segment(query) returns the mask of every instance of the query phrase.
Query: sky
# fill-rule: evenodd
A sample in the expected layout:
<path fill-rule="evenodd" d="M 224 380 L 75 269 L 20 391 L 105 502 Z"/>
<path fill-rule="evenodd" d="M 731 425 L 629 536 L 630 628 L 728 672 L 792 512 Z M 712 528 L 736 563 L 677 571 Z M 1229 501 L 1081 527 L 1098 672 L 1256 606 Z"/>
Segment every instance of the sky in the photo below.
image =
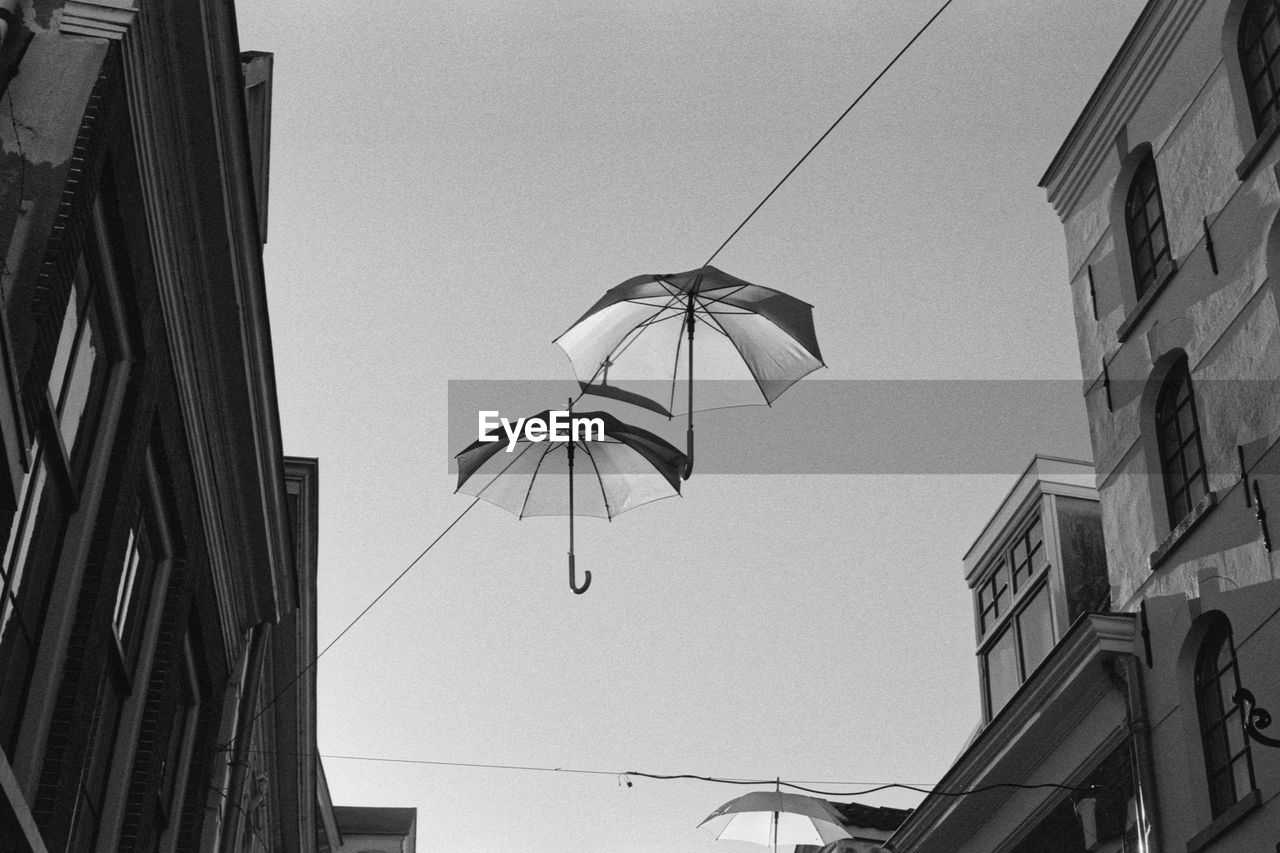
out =
<path fill-rule="evenodd" d="M 478 504 L 319 662 L 319 742 L 335 803 L 417 807 L 419 851 L 745 852 L 761 848 L 714 840 L 696 824 L 745 788 L 699 781 L 624 780 L 624 771 L 792 781 L 848 793 L 874 783 L 936 783 L 980 720 L 972 612 L 960 560 L 1034 451 L 1089 458 L 1062 229 L 1037 183 L 1141 8 L 1139 0 L 957 0 L 714 260 L 721 269 L 812 303 L 826 367 L 766 409 L 699 417 L 699 468 L 678 497 L 577 526 L 577 565 L 594 576 L 585 596 L 567 590 L 565 518 L 524 519 Z M 572 388 L 569 360 L 550 342 L 611 286 L 638 274 L 696 269 L 708 257 L 939 6 L 938 0 L 893 2 L 496 2 L 488 0 L 350 3 L 246 0 L 237 11 L 243 49 L 274 52 L 269 229 L 265 258 L 285 452 L 320 458 L 319 636 L 323 647 L 470 504 L 453 490 L 450 382 L 533 379 L 555 407 Z M 831 449 L 832 467 L 789 467 L 788 445 Z M 906 808 L 919 796 L 889 790 L 858 801 Z M 1021 380 L 1019 394 L 990 393 L 989 380 Z M 681 423 L 648 425 L 680 444 Z M 956 442 L 934 455 L 928 429 Z"/>

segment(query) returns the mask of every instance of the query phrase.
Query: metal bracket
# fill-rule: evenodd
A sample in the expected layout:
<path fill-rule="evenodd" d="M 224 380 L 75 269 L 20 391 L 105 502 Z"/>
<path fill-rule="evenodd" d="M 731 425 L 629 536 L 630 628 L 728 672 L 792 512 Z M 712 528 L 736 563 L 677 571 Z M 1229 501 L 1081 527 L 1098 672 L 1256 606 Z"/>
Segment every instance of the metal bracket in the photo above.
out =
<path fill-rule="evenodd" d="M 1206 250 L 1213 274 L 1216 276 L 1219 272 L 1218 263 L 1214 244 L 1207 217 L 1203 217 L 1202 222 Z"/>
<path fill-rule="evenodd" d="M 1261 730 L 1268 728 L 1272 722 L 1271 714 L 1267 710 L 1257 707 L 1255 698 L 1249 689 L 1240 688 L 1232 695 L 1232 701 L 1240 708 L 1245 732 L 1250 738 L 1263 745 L 1275 748 L 1280 748 L 1280 739 L 1270 737 L 1261 733 Z"/>

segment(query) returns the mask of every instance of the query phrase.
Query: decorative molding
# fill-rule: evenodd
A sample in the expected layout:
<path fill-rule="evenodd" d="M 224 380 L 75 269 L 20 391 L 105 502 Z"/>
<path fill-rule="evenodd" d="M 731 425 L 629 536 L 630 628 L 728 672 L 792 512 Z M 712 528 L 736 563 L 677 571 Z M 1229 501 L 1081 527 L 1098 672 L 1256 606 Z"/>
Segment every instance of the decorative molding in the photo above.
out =
<path fill-rule="evenodd" d="M 966 790 L 996 781 L 1007 782 L 1026 781 L 1059 740 L 1088 716 L 1108 692 L 1119 690 L 1101 663 L 1109 658 L 1135 654 L 1136 618 L 1132 613 L 1086 614 L 1077 620 L 1038 669 L 1013 696 L 1001 711 L 979 732 L 937 785 L 942 790 Z M 899 849 L 934 850 L 947 836 L 997 805 L 994 796 L 981 798 L 927 796 L 891 839 Z"/>
<path fill-rule="evenodd" d="M 133 0 L 66 0 L 59 27 L 60 34 L 96 37 L 117 41 L 121 40 L 130 27 L 137 13 Z"/>
<path fill-rule="evenodd" d="M 1103 161 L 1114 149 L 1115 140 L 1133 115 L 1204 4 L 1206 0 L 1168 0 L 1147 4 L 1106 73 L 1040 181 L 1059 216 L 1065 219 L 1073 210 Z"/>

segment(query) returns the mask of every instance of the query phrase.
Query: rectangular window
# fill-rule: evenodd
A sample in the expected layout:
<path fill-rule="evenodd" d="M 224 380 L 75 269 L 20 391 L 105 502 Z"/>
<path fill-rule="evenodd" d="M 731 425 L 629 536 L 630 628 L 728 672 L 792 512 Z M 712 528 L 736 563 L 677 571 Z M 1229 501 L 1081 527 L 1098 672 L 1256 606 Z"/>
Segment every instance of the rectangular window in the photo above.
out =
<path fill-rule="evenodd" d="M 1022 671 L 1024 679 L 1032 673 L 1051 651 L 1054 639 L 1048 589 L 1047 585 L 1042 585 L 1037 592 L 1033 594 L 1017 615 L 1017 629 L 1022 655 Z"/>
<path fill-rule="evenodd" d="M 1003 706 L 1016 690 L 1020 683 L 1015 636 L 1012 628 L 1006 628 L 994 641 L 985 655 L 988 693 L 993 715 L 996 710 Z"/>
<path fill-rule="evenodd" d="M 981 639 L 979 650 L 988 718 L 993 717 L 1049 653 L 1055 641 L 1050 594 L 1046 579 L 1049 567 L 1041 518 L 1035 514 L 1020 527 L 1018 534 L 1003 547 L 994 561 L 995 567 L 978 587 L 977 602 Z"/>
<path fill-rule="evenodd" d="M 160 782 L 156 795 L 157 824 L 163 831 L 158 833 L 154 849 L 159 853 L 166 853 L 175 849 L 186 781 L 189 775 L 198 727 L 200 699 L 199 682 L 191 641 L 189 635 L 183 643 L 179 694 L 176 699 L 167 745 L 160 769 Z"/>
<path fill-rule="evenodd" d="M 113 629 L 117 640 L 123 644 L 130 611 L 130 605 L 138 574 L 138 569 L 141 557 L 139 546 L 138 524 L 130 528 L 116 598 L 113 615 Z"/>
<path fill-rule="evenodd" d="M 99 385 L 105 364 L 90 279 L 83 260 L 78 265 L 74 287 L 65 310 L 48 387 L 63 445 L 69 457 L 74 456 L 76 442 L 82 431 L 82 426 L 92 414 L 91 394 Z"/>

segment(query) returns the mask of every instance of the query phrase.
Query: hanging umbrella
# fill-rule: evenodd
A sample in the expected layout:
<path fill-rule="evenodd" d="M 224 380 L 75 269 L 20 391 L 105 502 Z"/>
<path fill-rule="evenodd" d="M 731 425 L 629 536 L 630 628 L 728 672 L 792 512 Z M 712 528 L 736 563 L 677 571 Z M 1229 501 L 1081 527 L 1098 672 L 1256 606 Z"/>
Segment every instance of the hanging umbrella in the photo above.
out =
<path fill-rule="evenodd" d="M 610 289 L 586 313 L 555 341 L 568 355 L 584 392 L 621 399 L 671 417 L 676 404 L 676 390 L 681 372 L 687 372 L 687 462 L 683 475 L 687 480 L 693 465 L 693 395 L 695 331 L 701 326 L 708 330 L 697 340 L 701 376 L 719 379 L 746 379 L 768 405 L 802 377 L 824 365 L 813 326 L 812 306 L 784 293 L 739 279 L 710 265 L 678 274 L 636 276 Z M 616 383 L 636 379 L 661 379 L 661 392 L 641 393 Z"/>
<path fill-rule="evenodd" d="M 737 840 L 768 846 L 807 844 L 821 846 L 852 835 L 844 828 L 842 814 L 826 800 L 798 794 L 784 793 L 776 790 L 771 792 L 753 792 L 737 798 L 719 807 L 698 826 L 713 831 L 717 840 Z"/>
<path fill-rule="evenodd" d="M 532 516 L 569 515 L 569 569 L 571 590 L 581 595 L 591 583 L 591 571 L 586 571 L 581 586 L 577 584 L 574 549 L 574 515 L 611 518 L 632 508 L 679 493 L 684 454 L 657 435 L 625 423 L 605 411 L 574 413 L 570 402 L 569 419 L 587 424 L 585 429 L 567 432 L 575 440 L 561 441 L 532 437 L 525 430 L 512 442 L 496 428 L 487 434 L 499 440 L 477 440 L 456 455 L 458 470 L 457 491 L 481 498 L 523 518 Z M 553 412 L 545 411 L 524 421 L 550 423 Z M 598 422 L 600 430 L 590 428 Z"/>

